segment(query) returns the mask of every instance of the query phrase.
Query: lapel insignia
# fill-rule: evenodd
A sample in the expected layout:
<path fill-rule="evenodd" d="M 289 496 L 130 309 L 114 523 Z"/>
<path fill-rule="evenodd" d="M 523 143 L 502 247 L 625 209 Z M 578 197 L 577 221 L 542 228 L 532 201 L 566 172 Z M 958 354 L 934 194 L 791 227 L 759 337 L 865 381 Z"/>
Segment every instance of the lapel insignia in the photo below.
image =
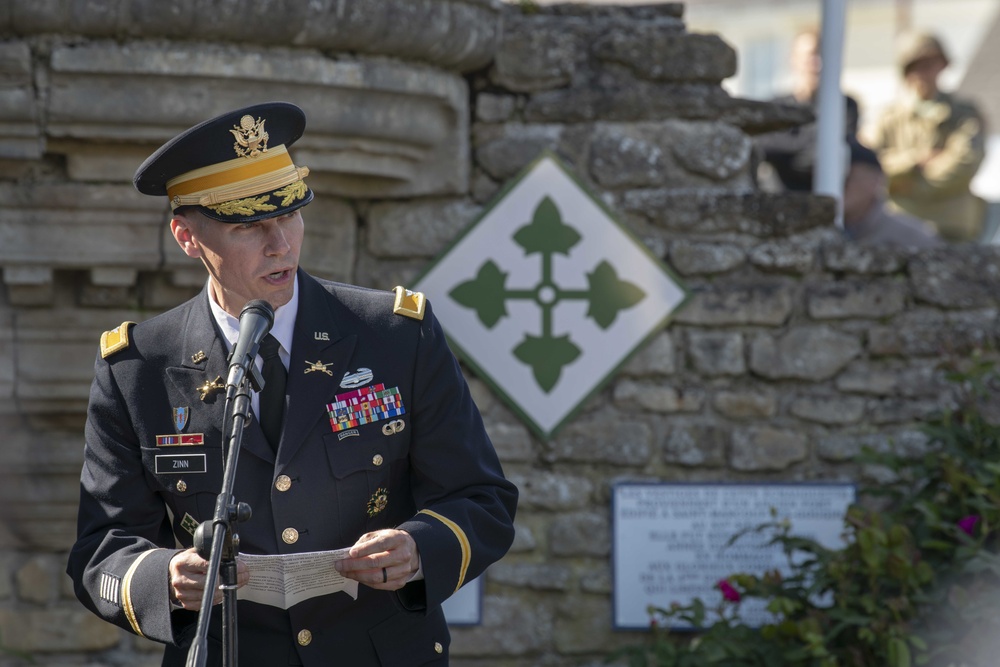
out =
<path fill-rule="evenodd" d="M 405 423 L 402 419 L 397 419 L 383 425 L 382 430 L 383 434 L 388 436 L 397 434 L 403 431 L 405 427 Z"/>
<path fill-rule="evenodd" d="M 307 360 L 304 362 L 311 365 L 304 372 L 305 374 L 315 371 L 323 372 L 332 377 L 334 373 L 331 371 L 326 367 L 332 365 L 332 363 L 328 364 L 324 364 L 319 361 L 313 362 Z"/>
<path fill-rule="evenodd" d="M 221 376 L 217 376 L 214 380 L 206 382 L 197 388 L 201 400 L 206 401 L 208 397 L 217 392 L 223 391 L 225 387 L 224 381 L 222 380 Z"/>
<path fill-rule="evenodd" d="M 173 410 L 173 419 L 176 432 L 180 432 L 184 430 L 187 424 L 190 414 L 190 407 L 175 407 Z"/>
<path fill-rule="evenodd" d="M 378 488 L 368 502 L 367 513 L 369 517 L 373 517 L 381 512 L 386 508 L 388 491 L 384 488 Z"/>
<path fill-rule="evenodd" d="M 207 355 L 202 351 L 200 350 L 193 355 L 192 355 L 191 359 L 194 364 L 199 364 L 203 362 L 207 359 Z"/>
<path fill-rule="evenodd" d="M 370 383 L 373 378 L 373 374 L 370 368 L 359 368 L 356 372 L 352 373 L 349 372 L 345 374 L 340 385 L 341 388 L 355 388 Z"/>
<path fill-rule="evenodd" d="M 328 332 L 314 332 L 314 339 L 321 341 L 328 341 L 330 340 Z"/>

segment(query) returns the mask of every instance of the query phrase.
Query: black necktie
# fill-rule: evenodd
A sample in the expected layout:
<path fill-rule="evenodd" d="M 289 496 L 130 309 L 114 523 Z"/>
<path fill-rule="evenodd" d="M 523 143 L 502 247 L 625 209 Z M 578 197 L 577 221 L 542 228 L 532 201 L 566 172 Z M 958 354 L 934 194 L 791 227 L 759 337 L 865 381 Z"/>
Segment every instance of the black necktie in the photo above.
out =
<path fill-rule="evenodd" d="M 283 420 L 285 397 L 285 389 L 287 372 L 279 356 L 279 342 L 269 333 L 260 344 L 259 352 L 263 362 L 262 375 L 265 385 L 259 397 L 259 418 L 262 429 L 266 438 L 274 450 L 277 450 L 280 440 Z"/>

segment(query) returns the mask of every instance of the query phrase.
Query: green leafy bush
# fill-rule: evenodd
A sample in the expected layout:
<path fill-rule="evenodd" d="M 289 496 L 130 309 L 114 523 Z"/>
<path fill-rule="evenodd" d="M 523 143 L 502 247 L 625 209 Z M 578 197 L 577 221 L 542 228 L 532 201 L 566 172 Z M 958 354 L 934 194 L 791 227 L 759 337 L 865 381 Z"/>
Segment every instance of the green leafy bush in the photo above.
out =
<path fill-rule="evenodd" d="M 713 610 L 697 599 L 689 605 L 650 609 L 653 631 L 648 642 L 616 651 L 608 660 L 625 660 L 633 667 L 759 666 L 764 667 L 995 667 L 1000 664 L 1000 557 L 997 553 L 1000 518 L 1000 424 L 996 400 L 1000 393 L 1000 377 L 992 364 L 976 360 L 962 372 L 950 372 L 954 405 L 923 424 L 928 445 L 919 452 L 865 450 L 858 460 L 887 480 L 874 486 L 859 488 L 859 501 L 848 510 L 844 525 L 844 547 L 830 550 L 814 541 L 795 536 L 794 527 L 777 520 L 760 527 L 789 559 L 789 574 L 735 574 L 718 583 L 723 601 Z M 740 620 L 740 604 L 751 597 L 763 600 L 775 621 L 756 630 Z M 695 626 L 700 632 L 670 631 L 680 620 Z"/>

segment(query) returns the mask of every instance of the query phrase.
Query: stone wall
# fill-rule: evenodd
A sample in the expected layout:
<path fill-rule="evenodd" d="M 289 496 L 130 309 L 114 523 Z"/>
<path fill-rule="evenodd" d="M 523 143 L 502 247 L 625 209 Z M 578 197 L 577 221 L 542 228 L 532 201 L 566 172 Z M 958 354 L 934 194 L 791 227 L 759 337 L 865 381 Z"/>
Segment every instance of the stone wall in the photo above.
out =
<path fill-rule="evenodd" d="M 833 202 L 814 196 L 775 196 L 754 190 L 751 135 L 805 121 L 800 113 L 728 96 L 719 84 L 737 68 L 736 54 L 718 37 L 687 33 L 679 3 L 629 8 L 504 6 L 475 0 L 419 0 L 213 3 L 130 0 L 13 0 L 0 8 L 0 325 L 0 504 L 4 519 L 0 557 L 0 642 L 32 654 L 42 665 L 158 665 L 158 647 L 99 621 L 77 603 L 62 569 L 73 537 L 85 405 L 100 331 L 160 312 L 197 291 L 204 277 L 166 237 L 166 206 L 131 190 L 133 169 L 161 140 L 215 112 L 262 99 L 287 99 L 305 106 L 311 126 L 295 157 L 309 167 L 317 199 L 306 212 L 308 235 L 303 264 L 317 274 L 381 288 L 408 283 L 465 227 L 508 179 L 545 148 L 555 151 L 622 221 L 683 279 L 692 296 L 670 324 L 550 442 L 539 441 L 478 378 L 468 377 L 507 472 L 522 490 L 514 548 L 487 573 L 481 626 L 453 630 L 452 664 L 485 667 L 600 665 L 607 650 L 637 635 L 611 631 L 610 485 L 621 480 L 869 480 L 875 473 L 850 461 L 862 445 L 921 447 L 920 419 L 949 402 L 940 362 L 997 349 L 1000 256 L 990 248 L 954 247 L 918 254 L 850 245 L 832 228 Z M 0 653 L 0 664 L 23 664 Z"/>

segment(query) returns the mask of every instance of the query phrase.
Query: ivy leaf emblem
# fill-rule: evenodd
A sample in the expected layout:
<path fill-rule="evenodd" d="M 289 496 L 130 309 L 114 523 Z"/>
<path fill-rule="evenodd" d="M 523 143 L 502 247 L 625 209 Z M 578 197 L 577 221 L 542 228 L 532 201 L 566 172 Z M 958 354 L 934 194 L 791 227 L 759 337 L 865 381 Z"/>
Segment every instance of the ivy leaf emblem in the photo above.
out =
<path fill-rule="evenodd" d="M 462 306 L 475 310 L 480 321 L 486 328 L 491 328 L 507 313 L 505 305 L 505 282 L 508 274 L 500 269 L 491 259 L 481 266 L 476 277 L 458 285 L 449 292 L 449 296 Z"/>
<path fill-rule="evenodd" d="M 545 197 L 535 209 L 531 223 L 520 228 L 514 235 L 515 242 L 523 248 L 526 254 L 539 253 L 557 253 L 568 255 L 569 250 L 580 241 L 581 236 L 574 228 L 563 223 L 559 209 L 549 197 Z"/>
<path fill-rule="evenodd" d="M 587 274 L 590 291 L 589 307 L 587 315 L 593 318 L 601 328 L 606 329 L 613 323 L 620 311 L 632 307 L 645 297 L 645 292 L 635 284 L 627 281 L 621 280 L 612 266 L 606 261 L 602 261 L 592 272 Z"/>
<path fill-rule="evenodd" d="M 557 337 L 550 336 L 538 337 L 528 335 L 514 350 L 514 354 L 518 359 L 532 368 L 533 374 L 537 383 L 546 393 L 550 392 L 558 381 L 562 368 L 576 360 L 581 354 L 580 348 L 570 341 L 568 335 Z"/>

